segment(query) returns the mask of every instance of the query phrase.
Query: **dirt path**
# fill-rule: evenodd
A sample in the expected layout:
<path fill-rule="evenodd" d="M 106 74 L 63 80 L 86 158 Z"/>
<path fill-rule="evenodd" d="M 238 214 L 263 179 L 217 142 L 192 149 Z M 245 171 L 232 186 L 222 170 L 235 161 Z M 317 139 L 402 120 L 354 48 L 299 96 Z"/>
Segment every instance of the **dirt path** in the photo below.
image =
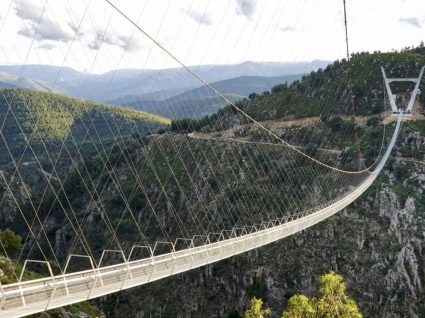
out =
<path fill-rule="evenodd" d="M 295 118 L 291 115 L 283 118 L 262 121 L 258 122 L 269 130 L 275 133 L 278 129 L 285 128 L 290 128 L 295 126 L 300 127 L 310 127 L 321 120 L 319 116 L 300 118 Z M 246 127 L 249 128 L 254 126 L 256 124 L 252 123 L 251 124 L 241 125 L 238 124 L 229 129 L 223 131 L 211 133 L 194 132 L 187 134 L 188 137 L 206 140 L 213 139 L 220 139 L 237 142 L 246 143 L 265 143 L 263 142 L 254 142 L 249 139 L 249 137 L 241 138 L 235 138 L 236 132 Z M 424 120 L 425 118 L 424 114 L 420 113 L 421 107 L 419 102 L 415 101 L 413 108 L 413 114 L 410 116 L 406 116 L 406 120 Z M 385 118 L 381 122 L 384 124 L 388 124 L 396 121 L 397 116 L 393 116 L 393 114 L 389 111 L 381 114 L 381 118 Z M 365 126 L 370 116 L 356 116 L 355 120 L 358 125 Z M 335 155 L 340 155 L 342 150 L 333 149 L 318 148 L 317 150 Z M 339 116 L 344 120 L 348 120 L 350 116 L 344 115 Z M 299 149 L 305 149 L 301 146 L 294 146 Z M 275 145 L 277 144 L 269 143 Z"/>
<path fill-rule="evenodd" d="M 192 132 L 187 134 L 188 137 L 196 139 L 207 140 L 215 139 L 216 140 L 230 141 L 235 142 L 253 144 L 264 144 L 276 146 L 281 146 L 285 147 L 287 145 L 280 143 L 273 143 L 257 141 L 252 141 L 246 138 L 238 138 L 240 139 L 235 138 L 218 136 L 215 136 L 211 134 L 201 133 L 196 133 Z M 328 153 L 334 155 L 340 155 L 342 151 L 340 150 L 333 149 L 317 148 L 317 151 L 322 152 Z M 305 147 L 299 146 L 293 146 L 296 148 L 300 150 L 304 150 Z"/>

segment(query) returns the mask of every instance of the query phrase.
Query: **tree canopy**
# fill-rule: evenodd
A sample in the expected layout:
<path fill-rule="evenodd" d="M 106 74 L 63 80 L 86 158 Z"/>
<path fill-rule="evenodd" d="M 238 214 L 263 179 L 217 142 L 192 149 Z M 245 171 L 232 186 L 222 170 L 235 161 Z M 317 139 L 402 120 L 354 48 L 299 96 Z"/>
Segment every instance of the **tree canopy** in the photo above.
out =
<path fill-rule="evenodd" d="M 320 277 L 319 282 L 319 288 L 318 297 L 310 299 L 303 295 L 294 295 L 289 300 L 287 310 L 282 314 L 282 318 L 361 318 L 363 317 L 354 301 L 349 298 L 346 294 L 346 287 L 342 276 L 331 272 Z"/>
<path fill-rule="evenodd" d="M 0 241 L 2 245 L 0 248 L 0 255 L 8 256 L 10 257 L 15 255 L 21 250 L 22 246 L 22 239 L 20 235 L 16 234 L 12 231 L 10 229 L 6 228 L 5 230 L 0 230 Z"/>
<path fill-rule="evenodd" d="M 247 309 L 244 313 L 243 318 L 263 318 L 270 315 L 271 313 L 270 309 L 268 308 L 264 309 L 263 306 L 263 301 L 260 299 L 255 298 L 257 297 L 253 297 L 251 300 L 249 305 Z"/>
<path fill-rule="evenodd" d="M 305 296 L 301 294 L 299 295 L 295 295 L 290 298 L 288 302 L 288 306 L 286 312 L 282 313 L 282 318 L 307 318 L 314 317 L 314 313 L 315 313 L 313 306 L 311 304 L 309 299 Z"/>

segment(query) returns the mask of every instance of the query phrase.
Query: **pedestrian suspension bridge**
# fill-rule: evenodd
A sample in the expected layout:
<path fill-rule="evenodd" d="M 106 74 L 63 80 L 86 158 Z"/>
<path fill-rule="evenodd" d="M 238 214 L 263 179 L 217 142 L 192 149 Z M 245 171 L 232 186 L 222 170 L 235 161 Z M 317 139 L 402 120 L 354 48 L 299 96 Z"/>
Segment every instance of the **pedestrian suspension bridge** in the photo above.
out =
<path fill-rule="evenodd" d="M 2 202 L 7 198 L 15 205 L 17 217 L 27 231 L 22 251 L 13 263 L 22 267 L 12 283 L 0 285 L 0 317 L 20 317 L 88 300 L 152 282 L 226 259 L 277 241 L 306 229 L 332 216 L 352 203 L 368 189 L 380 174 L 391 155 L 406 116 L 411 116 L 424 68 L 420 69 L 419 78 L 388 78 L 382 67 L 384 82 L 382 104 L 390 103 L 391 109 L 382 113 L 395 120 L 385 130 L 378 150 L 368 162 L 361 156 L 361 146 L 354 152 L 345 151 L 352 144 L 359 143 L 355 112 L 355 100 L 351 94 L 336 95 L 332 97 L 336 105 L 349 105 L 343 110 L 335 109 L 327 121 L 312 116 L 305 122 L 293 120 L 295 125 L 273 128 L 268 120 L 261 118 L 266 112 L 273 113 L 273 104 L 256 113 L 214 87 L 206 80 L 178 59 L 151 35 L 107 0 L 120 21 L 131 25 L 136 35 L 142 37 L 157 50 L 194 80 L 208 93 L 207 106 L 215 111 L 206 112 L 193 102 L 186 101 L 183 116 L 174 105 L 168 105 L 175 118 L 207 118 L 196 127 L 183 127 L 183 122 L 176 121 L 171 131 L 159 132 L 156 126 L 144 131 L 136 120 L 129 117 L 107 122 L 102 112 L 91 113 L 88 122 L 77 116 L 74 124 L 80 123 L 84 134 L 77 136 L 70 133 L 52 145 L 52 141 L 37 127 L 30 132 L 21 126 L 12 99 L 1 93 L 7 107 L 7 114 L 2 120 L 13 120 L 17 127 L 17 133 L 28 140 L 22 153 L 14 153 L 10 140 L 0 134 L 12 167 L 12 171 L 1 173 L 5 187 Z M 391 92 L 390 82 L 412 81 L 415 85 L 406 108 L 396 104 L 396 95 Z M 26 188 L 24 172 L 33 166 L 36 173 L 42 172 L 37 189 Z M 71 57 L 73 46 L 82 41 L 78 29 L 64 56 L 64 61 Z M 349 92 L 352 85 L 349 76 L 339 79 L 339 85 Z M 341 122 L 332 119 L 339 113 L 350 114 Z M 105 141 L 98 125 L 102 121 L 102 132 L 111 136 Z M 217 100 L 227 107 L 217 112 Z M 27 278 L 34 270 L 45 274 Z M 326 111 L 329 101 L 317 105 Z M 31 102 L 23 101 L 20 107 L 29 108 Z M 104 87 L 105 94 L 112 94 L 111 87 Z M 124 132 L 123 127 L 131 127 L 131 134 Z M 200 131 L 203 137 L 199 139 L 194 131 Z M 200 92 L 194 92 L 191 101 Z M 294 99 L 287 104 L 299 102 Z"/>

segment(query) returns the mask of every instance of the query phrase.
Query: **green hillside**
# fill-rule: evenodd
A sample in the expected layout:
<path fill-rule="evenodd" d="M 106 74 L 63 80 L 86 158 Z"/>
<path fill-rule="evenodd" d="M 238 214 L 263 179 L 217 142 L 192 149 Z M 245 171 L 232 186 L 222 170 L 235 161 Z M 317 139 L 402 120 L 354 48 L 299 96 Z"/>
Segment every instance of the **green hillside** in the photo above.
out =
<path fill-rule="evenodd" d="M 299 81 L 295 81 L 292 85 L 277 85 L 272 89 L 271 94 L 251 95 L 252 102 L 247 104 L 245 110 L 257 119 L 267 119 L 278 118 L 288 115 L 293 115 L 297 117 L 304 117 L 331 114 L 338 112 L 352 114 L 349 96 L 349 74 L 347 60 L 336 61 L 324 69 L 320 69 L 305 76 Z M 383 110 L 384 106 L 383 85 L 381 66 L 384 67 L 389 77 L 418 77 L 421 67 L 425 65 L 425 48 L 419 47 L 415 49 L 407 49 L 401 52 L 382 53 L 378 52 L 372 53 L 361 53 L 352 55 L 351 66 L 352 87 L 354 96 L 355 114 L 360 115 L 377 113 Z M 411 87 L 402 85 L 393 89 L 406 92 L 410 91 Z M 423 105 L 425 100 L 425 96 L 423 93 L 420 98 Z M 421 88 L 425 90 L 425 81 L 422 81 Z"/>
<path fill-rule="evenodd" d="M 2 89 L 0 97 L 0 121 L 2 125 L 2 137 L 0 141 L 0 164 L 10 164 L 11 160 L 8 154 L 8 147 L 16 159 L 21 155 L 25 146 L 29 144 L 36 154 L 41 156 L 46 147 L 52 152 L 59 150 L 63 140 L 67 145 L 75 146 L 83 142 L 97 142 L 110 139 L 114 137 L 122 137 L 135 132 L 143 134 L 155 132 L 169 124 L 169 120 L 162 117 L 126 108 L 102 104 L 81 99 L 66 97 L 61 95 L 22 89 Z M 32 150 L 28 146 L 24 156 L 25 160 L 33 156 Z"/>
<path fill-rule="evenodd" d="M 224 99 L 218 96 L 209 96 L 197 97 L 197 95 L 193 95 L 192 97 L 186 96 L 187 99 L 182 99 L 179 97 L 175 97 L 165 100 L 130 103 L 128 107 L 133 107 L 153 114 L 157 114 L 166 118 L 174 119 L 191 118 L 198 119 L 215 113 L 227 105 Z M 233 102 L 237 102 L 245 97 L 237 95 L 226 94 L 225 97 Z"/>

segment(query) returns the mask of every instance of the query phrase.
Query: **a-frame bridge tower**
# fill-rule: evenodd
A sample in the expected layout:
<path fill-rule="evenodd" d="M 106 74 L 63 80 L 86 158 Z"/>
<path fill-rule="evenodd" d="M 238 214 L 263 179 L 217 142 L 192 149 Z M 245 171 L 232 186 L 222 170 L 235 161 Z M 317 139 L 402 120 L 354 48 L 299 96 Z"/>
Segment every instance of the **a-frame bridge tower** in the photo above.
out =
<path fill-rule="evenodd" d="M 413 90 L 406 109 L 403 109 L 403 114 L 408 115 L 412 113 L 413 105 L 419 90 L 420 83 L 424 72 L 425 65 L 421 70 L 418 78 L 388 78 L 383 67 L 381 67 L 382 72 L 386 88 L 390 102 L 391 107 L 393 115 L 398 115 L 401 110 L 397 105 L 396 100 L 396 95 L 392 93 L 390 86 L 390 82 L 412 82 L 416 84 Z"/>

